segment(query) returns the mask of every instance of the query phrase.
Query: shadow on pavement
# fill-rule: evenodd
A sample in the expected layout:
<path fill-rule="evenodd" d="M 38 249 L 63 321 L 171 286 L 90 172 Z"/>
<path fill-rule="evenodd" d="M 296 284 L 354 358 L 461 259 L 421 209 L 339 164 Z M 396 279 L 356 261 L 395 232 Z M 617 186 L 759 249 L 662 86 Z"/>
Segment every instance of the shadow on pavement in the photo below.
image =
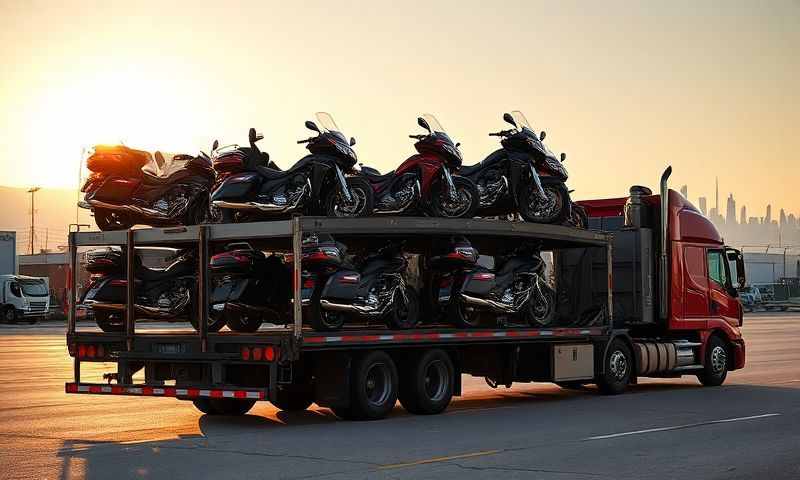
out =
<path fill-rule="evenodd" d="M 540 437 L 563 435 L 575 436 L 561 441 L 570 444 L 580 439 L 584 432 L 607 429 L 619 431 L 638 422 L 658 426 L 663 417 L 652 417 L 653 409 L 660 409 L 664 415 L 680 415 L 704 403 L 718 405 L 723 401 L 729 410 L 704 409 L 694 412 L 700 420 L 711 420 L 746 414 L 754 409 L 789 410 L 800 403 L 800 389 L 737 384 L 709 390 L 692 384 L 649 383 L 631 386 L 632 393 L 613 398 L 597 395 L 592 386 L 578 392 L 554 389 L 539 392 L 491 391 L 485 396 L 475 394 L 455 402 L 445 414 L 426 417 L 409 415 L 398 405 L 389 419 L 372 422 L 341 422 L 327 408 L 295 413 L 279 412 L 264 416 L 250 414 L 242 417 L 202 416 L 198 418 L 200 434 L 182 436 L 176 439 L 135 442 L 103 442 L 74 439 L 64 441 L 58 453 L 61 463 L 61 478 L 111 479 L 136 478 L 296 478 L 339 473 L 347 477 L 348 472 L 361 477 L 377 473 L 380 465 L 401 459 L 441 455 L 450 447 L 444 439 L 468 445 L 459 448 L 466 451 L 483 449 L 506 438 L 518 437 L 529 443 Z M 591 469 L 591 458 L 585 458 L 582 466 Z M 530 436 L 532 426 L 536 427 L 536 435 Z"/>

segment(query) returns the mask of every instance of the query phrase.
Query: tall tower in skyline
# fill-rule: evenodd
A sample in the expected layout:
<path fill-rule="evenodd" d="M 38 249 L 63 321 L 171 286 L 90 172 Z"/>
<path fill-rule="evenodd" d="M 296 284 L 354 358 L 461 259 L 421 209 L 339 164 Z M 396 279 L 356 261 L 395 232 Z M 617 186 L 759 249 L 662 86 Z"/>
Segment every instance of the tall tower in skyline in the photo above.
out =
<path fill-rule="evenodd" d="M 747 224 L 747 214 L 746 205 L 742 205 L 740 212 L 740 224 L 743 225 Z"/>
<path fill-rule="evenodd" d="M 726 215 L 725 220 L 727 224 L 733 225 L 737 223 L 736 216 L 736 203 L 732 193 L 730 193 L 727 199 L 726 208 Z"/>
<path fill-rule="evenodd" d="M 683 185 L 680 189 L 680 192 L 683 196 L 685 198 L 688 200 L 688 187 L 687 185 Z"/>
<path fill-rule="evenodd" d="M 768 225 L 772 223 L 772 217 L 771 213 L 772 211 L 771 204 L 768 204 L 766 208 L 766 214 L 764 218 L 764 223 Z"/>
<path fill-rule="evenodd" d="M 716 212 L 719 212 L 719 190 L 718 177 L 715 177 L 715 208 Z"/>
<path fill-rule="evenodd" d="M 708 216 L 707 207 L 707 201 L 706 197 L 699 197 L 698 200 L 698 205 L 701 212 L 704 216 Z"/>

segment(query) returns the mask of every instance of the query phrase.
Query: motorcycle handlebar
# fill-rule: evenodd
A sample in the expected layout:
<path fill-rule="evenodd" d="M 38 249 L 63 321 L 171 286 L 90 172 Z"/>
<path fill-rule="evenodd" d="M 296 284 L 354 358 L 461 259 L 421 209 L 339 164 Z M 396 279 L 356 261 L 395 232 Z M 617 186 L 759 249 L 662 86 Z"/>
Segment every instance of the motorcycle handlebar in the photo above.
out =
<path fill-rule="evenodd" d="M 298 139 L 297 144 L 309 143 L 312 139 L 313 138 L 308 138 L 303 140 L 299 140 Z"/>
<path fill-rule="evenodd" d="M 500 136 L 504 137 L 509 135 L 511 132 L 511 130 L 502 130 L 498 132 L 489 133 L 489 136 Z"/>
<path fill-rule="evenodd" d="M 412 134 L 408 136 L 410 137 L 409 138 L 420 140 L 426 137 L 426 135 L 422 134 L 418 134 L 416 135 Z"/>

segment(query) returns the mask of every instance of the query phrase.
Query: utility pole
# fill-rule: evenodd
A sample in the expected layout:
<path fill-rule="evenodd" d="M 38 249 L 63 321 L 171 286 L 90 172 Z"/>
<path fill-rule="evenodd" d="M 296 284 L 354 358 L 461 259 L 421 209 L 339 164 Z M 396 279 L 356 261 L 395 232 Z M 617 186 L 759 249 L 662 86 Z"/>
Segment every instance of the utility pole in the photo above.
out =
<path fill-rule="evenodd" d="M 34 251 L 34 243 L 35 221 L 35 193 L 40 190 L 40 187 L 31 187 L 27 192 L 31 194 L 31 224 L 30 229 L 29 250 L 29 254 L 33 255 Z"/>

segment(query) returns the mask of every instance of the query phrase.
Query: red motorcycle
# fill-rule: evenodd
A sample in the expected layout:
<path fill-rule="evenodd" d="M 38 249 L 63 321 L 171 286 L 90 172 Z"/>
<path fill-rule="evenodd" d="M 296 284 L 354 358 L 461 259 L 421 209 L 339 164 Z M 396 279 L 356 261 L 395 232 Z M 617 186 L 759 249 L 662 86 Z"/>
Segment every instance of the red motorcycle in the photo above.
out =
<path fill-rule="evenodd" d="M 428 133 L 408 136 L 418 141 L 414 144 L 418 154 L 412 156 L 405 161 L 395 170 L 383 175 L 374 168 L 362 166 L 361 173 L 371 183 L 374 194 L 374 214 L 424 214 L 438 217 L 461 218 L 471 218 L 475 213 L 479 204 L 479 195 L 475 184 L 467 178 L 451 173 L 460 170 L 462 163 L 462 156 L 458 148 L 459 144 L 454 142 L 433 115 L 426 114 L 418 118 L 418 124 Z"/>

